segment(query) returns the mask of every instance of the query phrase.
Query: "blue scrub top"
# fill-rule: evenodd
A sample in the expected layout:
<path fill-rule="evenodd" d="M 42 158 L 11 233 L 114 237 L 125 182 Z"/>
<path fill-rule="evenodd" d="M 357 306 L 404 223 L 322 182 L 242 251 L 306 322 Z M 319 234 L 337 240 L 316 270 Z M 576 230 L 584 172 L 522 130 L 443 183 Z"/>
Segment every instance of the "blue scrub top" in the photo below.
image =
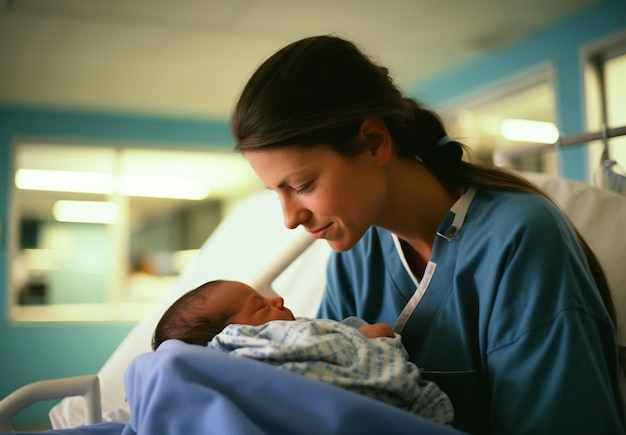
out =
<path fill-rule="evenodd" d="M 421 282 L 423 295 L 398 332 L 412 360 L 422 369 L 424 378 L 436 382 L 448 395 L 455 406 L 455 427 L 472 433 L 531 434 L 625 433 L 624 405 L 619 388 L 617 344 L 614 326 L 604 306 L 575 233 L 558 208 L 545 198 L 536 194 L 469 189 L 470 199 L 462 210 L 450 211 L 441 224 L 434 244 L 429 266 L 433 272 L 428 283 Z M 353 314 L 371 323 L 384 322 L 393 325 L 416 292 L 415 282 L 403 264 L 391 232 L 372 227 L 350 251 L 331 254 L 327 272 L 327 285 L 318 315 L 339 320 Z"/>

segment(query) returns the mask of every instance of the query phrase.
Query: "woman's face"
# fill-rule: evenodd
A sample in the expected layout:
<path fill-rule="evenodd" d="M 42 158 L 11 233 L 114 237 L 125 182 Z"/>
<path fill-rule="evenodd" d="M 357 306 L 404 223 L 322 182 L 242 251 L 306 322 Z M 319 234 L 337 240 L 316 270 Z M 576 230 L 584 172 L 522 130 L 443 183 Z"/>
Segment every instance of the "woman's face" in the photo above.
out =
<path fill-rule="evenodd" d="M 245 157 L 265 186 L 278 194 L 281 203 L 285 226 L 291 230 L 301 225 L 316 239 L 325 239 L 334 251 L 345 251 L 355 245 L 369 227 L 375 224 L 380 214 L 385 194 L 385 177 L 375 151 L 366 151 L 356 156 L 346 157 L 325 146 L 308 148 L 286 147 L 260 151 L 247 151 Z"/>

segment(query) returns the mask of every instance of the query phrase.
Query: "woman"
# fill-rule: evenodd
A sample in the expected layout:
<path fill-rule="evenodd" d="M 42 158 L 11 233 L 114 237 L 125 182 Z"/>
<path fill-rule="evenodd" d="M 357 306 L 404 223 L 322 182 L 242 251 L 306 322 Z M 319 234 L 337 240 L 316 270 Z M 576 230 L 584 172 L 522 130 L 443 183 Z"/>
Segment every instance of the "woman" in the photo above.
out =
<path fill-rule="evenodd" d="M 331 36 L 318 36 L 297 41 L 276 52 L 257 69 L 244 89 L 233 114 L 232 128 L 237 150 L 243 153 L 263 183 L 279 195 L 287 228 L 305 227 L 315 238 L 325 238 L 334 251 L 328 263 L 327 285 L 318 316 L 340 320 L 353 314 L 371 323 L 391 323 L 414 361 L 423 371 L 424 377 L 439 384 L 453 402 L 456 427 L 472 433 L 584 433 L 624 433 L 625 420 L 618 380 L 618 356 L 615 331 L 615 314 L 606 281 L 596 258 L 562 213 L 538 188 L 515 175 L 493 168 L 474 165 L 463 160 L 463 145 L 449 138 L 439 117 L 415 101 L 402 96 L 383 67 L 375 65 L 350 42 Z"/>

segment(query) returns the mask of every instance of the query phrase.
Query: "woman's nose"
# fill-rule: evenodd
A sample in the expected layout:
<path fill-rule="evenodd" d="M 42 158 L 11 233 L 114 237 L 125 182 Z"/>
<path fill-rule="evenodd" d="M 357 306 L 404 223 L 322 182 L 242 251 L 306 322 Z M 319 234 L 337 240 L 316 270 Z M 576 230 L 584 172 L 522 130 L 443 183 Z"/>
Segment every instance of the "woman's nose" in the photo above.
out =
<path fill-rule="evenodd" d="M 309 210 L 301 206 L 297 201 L 288 199 L 282 199 L 282 209 L 284 221 L 284 225 L 289 229 L 295 229 L 300 225 L 304 223 L 309 219 L 311 214 Z"/>

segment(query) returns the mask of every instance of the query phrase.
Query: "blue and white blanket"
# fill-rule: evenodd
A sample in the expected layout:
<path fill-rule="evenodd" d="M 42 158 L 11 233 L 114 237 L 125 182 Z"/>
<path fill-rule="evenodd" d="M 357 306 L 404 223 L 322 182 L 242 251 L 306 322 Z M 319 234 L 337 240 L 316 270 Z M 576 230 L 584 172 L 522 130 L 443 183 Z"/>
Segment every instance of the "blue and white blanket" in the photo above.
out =
<path fill-rule="evenodd" d="M 283 434 L 316 435 L 322 434 L 335 435 L 388 434 L 401 435 L 460 435 L 459 431 L 448 425 L 441 424 L 374 399 L 325 383 L 283 370 L 274 365 L 248 358 L 237 357 L 203 346 L 187 344 L 177 340 L 167 340 L 155 351 L 136 356 L 125 373 L 125 386 L 130 412 L 130 420 L 121 430 L 121 435 L 154 434 L 217 435 L 266 435 Z"/>
<path fill-rule="evenodd" d="M 355 328 L 333 320 L 300 318 L 295 321 L 273 321 L 260 326 L 238 325 L 229 325 L 208 344 L 209 348 L 270 363 L 283 369 L 340 387 L 403 408 L 423 417 L 445 424 L 451 424 L 454 414 L 450 400 L 436 384 L 423 380 L 418 367 L 408 361 L 408 355 L 398 334 L 395 338 L 384 337 L 371 339 L 366 338 Z"/>
<path fill-rule="evenodd" d="M 458 430 L 359 394 L 283 370 L 274 365 L 248 358 L 242 358 L 202 346 L 189 344 L 171 339 L 161 344 L 157 351 L 144 353 L 134 358 L 123 377 L 130 413 L 130 420 L 127 424 L 106 422 L 74 428 L 39 432 L 19 432 L 19 435 L 41 433 L 60 435 L 138 435 L 151 434 L 218 435 L 268 435 L 283 434 L 316 435 L 322 434 L 333 435 L 389 434 L 400 435 L 463 435 Z"/>

